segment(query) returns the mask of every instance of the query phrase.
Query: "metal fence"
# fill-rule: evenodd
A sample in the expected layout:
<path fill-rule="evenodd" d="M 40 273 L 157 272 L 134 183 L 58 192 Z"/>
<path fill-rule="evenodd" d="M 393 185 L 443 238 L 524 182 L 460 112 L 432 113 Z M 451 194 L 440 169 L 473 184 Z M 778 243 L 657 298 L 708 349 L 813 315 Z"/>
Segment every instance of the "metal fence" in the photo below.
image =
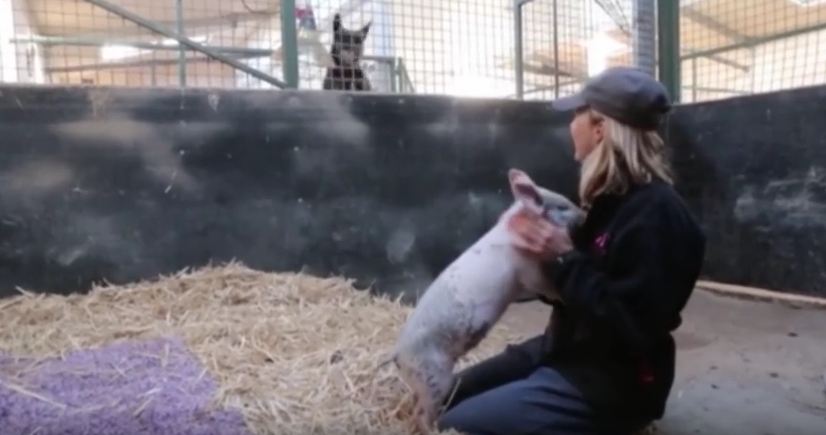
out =
<path fill-rule="evenodd" d="M 665 79 L 682 101 L 698 101 L 826 83 L 826 0 L 283 0 L 0 0 L 0 82 L 11 83 L 103 86 L 182 87 L 340 89 L 354 91 L 389 92 L 548 100 L 574 92 L 591 75 L 611 65 L 638 65 Z"/>
<path fill-rule="evenodd" d="M 598 2 L 589 0 L 541 0 L 516 2 L 523 7 L 522 19 L 517 24 L 513 0 L 119 0 L 1 0 L 0 68 L 3 82 L 14 83 L 105 86 L 271 88 L 293 87 L 318 90 L 367 85 L 372 92 L 399 92 L 511 98 L 517 95 L 516 76 L 521 76 L 525 98 L 546 98 L 570 90 L 585 78 L 586 48 L 578 44 L 592 33 L 589 22 Z M 351 42 L 359 47 L 361 55 L 357 71 L 346 66 Z M 524 65 L 514 57 L 517 44 L 524 55 Z M 522 25 L 518 42 L 514 29 Z"/>
<path fill-rule="evenodd" d="M 277 10 L 268 12 L 248 10 L 245 6 L 249 1 L 191 0 L 0 0 L 0 14 L 3 18 L 0 51 L 2 55 L 2 77 L 5 82 L 103 86 L 107 85 L 148 87 L 165 86 L 228 87 L 253 87 L 265 82 L 270 86 L 284 86 L 283 74 L 275 65 L 271 48 L 273 41 L 280 40 L 280 16 Z"/>

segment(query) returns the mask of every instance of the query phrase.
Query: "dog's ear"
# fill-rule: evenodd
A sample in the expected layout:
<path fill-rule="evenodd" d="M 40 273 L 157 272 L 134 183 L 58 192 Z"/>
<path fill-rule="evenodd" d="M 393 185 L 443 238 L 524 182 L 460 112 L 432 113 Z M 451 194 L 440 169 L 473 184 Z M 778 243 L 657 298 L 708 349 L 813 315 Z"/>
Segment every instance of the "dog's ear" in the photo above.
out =
<path fill-rule="evenodd" d="M 333 24 L 333 28 L 334 32 L 339 32 L 342 26 L 341 22 L 341 18 L 340 14 L 336 13 L 334 17 Z"/>
<path fill-rule="evenodd" d="M 372 20 L 371 20 L 362 28 L 361 32 L 363 37 L 366 37 L 369 31 L 372 24 Z"/>

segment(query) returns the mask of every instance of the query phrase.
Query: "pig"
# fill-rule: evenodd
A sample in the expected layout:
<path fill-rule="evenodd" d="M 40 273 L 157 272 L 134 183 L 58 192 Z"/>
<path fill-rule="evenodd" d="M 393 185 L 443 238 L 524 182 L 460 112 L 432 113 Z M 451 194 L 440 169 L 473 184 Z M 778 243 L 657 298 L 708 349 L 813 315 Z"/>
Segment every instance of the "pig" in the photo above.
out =
<path fill-rule="evenodd" d="M 417 303 L 414 311 L 401 330 L 392 353 L 386 362 L 394 362 L 401 378 L 412 389 L 416 402 L 416 424 L 423 433 L 429 432 L 442 411 L 441 407 L 454 385 L 454 367 L 460 358 L 476 347 L 498 321 L 511 303 L 542 295 L 551 300 L 558 299 L 555 289 L 541 270 L 537 260 L 515 248 L 511 241 L 512 235 L 506 227 L 509 218 L 524 208 L 569 231 L 584 221 L 584 212 L 564 196 L 536 185 L 526 173 L 517 169 L 509 169 L 508 176 L 514 202 L 500 217 L 497 223 L 442 271 L 428 287 Z"/>

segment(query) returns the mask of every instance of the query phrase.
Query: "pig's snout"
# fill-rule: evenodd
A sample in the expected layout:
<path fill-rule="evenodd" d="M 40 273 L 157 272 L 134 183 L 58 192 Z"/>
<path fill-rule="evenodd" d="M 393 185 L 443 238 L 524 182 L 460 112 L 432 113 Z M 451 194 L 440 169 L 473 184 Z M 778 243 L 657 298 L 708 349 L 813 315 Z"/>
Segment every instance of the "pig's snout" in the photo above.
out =
<path fill-rule="evenodd" d="M 562 205 L 558 205 L 551 208 L 547 213 L 549 218 L 554 224 L 571 229 L 580 225 L 584 222 L 585 216 L 580 210 L 574 207 Z"/>

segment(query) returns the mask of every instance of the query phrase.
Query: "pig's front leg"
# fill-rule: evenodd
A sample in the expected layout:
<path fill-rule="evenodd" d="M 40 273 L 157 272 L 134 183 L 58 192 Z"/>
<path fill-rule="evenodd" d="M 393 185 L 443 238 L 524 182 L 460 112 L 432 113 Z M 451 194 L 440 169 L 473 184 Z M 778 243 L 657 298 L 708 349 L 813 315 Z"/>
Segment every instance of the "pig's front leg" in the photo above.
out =
<path fill-rule="evenodd" d="M 531 260 L 523 260 L 519 266 L 517 271 L 518 289 L 515 296 L 521 300 L 538 299 L 540 295 L 549 300 L 555 300 L 559 299 L 558 293 L 551 280 L 551 277 L 546 274 L 539 264 Z"/>
<path fill-rule="evenodd" d="M 515 292 L 513 300 L 514 303 L 518 303 L 531 302 L 539 299 L 539 295 L 536 291 L 529 289 L 520 283 Z"/>

